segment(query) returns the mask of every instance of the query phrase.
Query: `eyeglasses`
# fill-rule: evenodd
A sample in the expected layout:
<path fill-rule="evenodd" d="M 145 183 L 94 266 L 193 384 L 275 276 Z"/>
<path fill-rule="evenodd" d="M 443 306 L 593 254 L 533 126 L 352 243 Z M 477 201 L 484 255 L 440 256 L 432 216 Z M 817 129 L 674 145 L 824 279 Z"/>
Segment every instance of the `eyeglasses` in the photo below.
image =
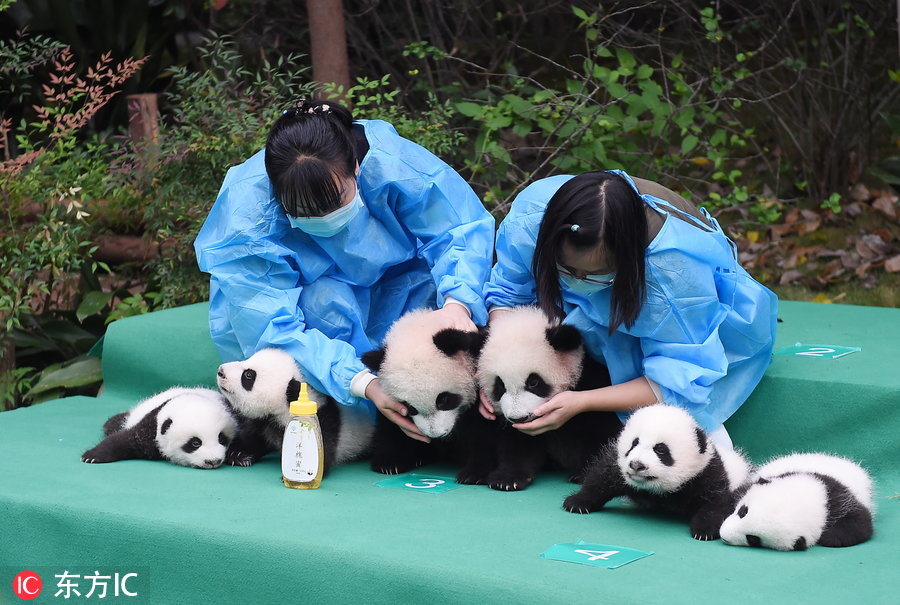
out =
<path fill-rule="evenodd" d="M 607 276 L 610 274 L 588 274 L 581 276 L 577 275 L 573 270 L 567 267 L 557 264 L 557 270 L 561 273 L 575 279 L 589 283 L 604 285 L 612 285 L 614 282 L 614 277 L 609 279 L 599 279 Z"/>

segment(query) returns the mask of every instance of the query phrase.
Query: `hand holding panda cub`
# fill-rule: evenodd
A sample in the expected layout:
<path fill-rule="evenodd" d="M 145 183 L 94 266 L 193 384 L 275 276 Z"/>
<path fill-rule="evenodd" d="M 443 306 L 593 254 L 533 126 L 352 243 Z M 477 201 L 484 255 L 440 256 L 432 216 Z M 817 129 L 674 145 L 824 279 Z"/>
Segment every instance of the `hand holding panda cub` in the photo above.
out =
<path fill-rule="evenodd" d="M 608 369 L 585 353 L 581 334 L 575 327 L 551 322 L 540 308 L 532 306 L 521 306 L 504 311 L 491 321 L 478 361 L 478 378 L 480 386 L 495 412 L 503 416 L 507 422 L 497 421 L 497 448 L 498 465 L 486 480 L 492 490 L 515 491 L 526 489 L 533 482 L 536 474 L 551 460 L 569 472 L 571 481 L 580 481 L 586 464 L 619 433 L 622 426 L 615 413 L 594 411 L 580 413 L 555 430 L 536 435 L 529 435 L 513 427 L 512 423 L 522 423 L 533 419 L 535 410 L 565 390 L 584 391 L 610 386 Z"/>
<path fill-rule="evenodd" d="M 719 452 L 687 411 L 674 406 L 658 404 L 639 409 L 630 417 L 616 443 L 611 444 L 588 469 L 581 490 L 567 497 L 563 506 L 568 512 L 585 513 L 599 510 L 611 499 L 625 495 L 640 506 L 689 516 L 692 537 L 699 540 L 718 540 L 721 523 L 733 511 L 734 491 L 748 479 L 750 465 L 741 454 L 732 450 Z"/>
<path fill-rule="evenodd" d="M 203 469 L 219 468 L 226 457 L 226 453 L 237 432 L 237 422 L 232 410 L 221 394 L 211 389 L 174 387 L 141 401 L 129 411 L 111 416 L 102 427 L 105 437 L 99 444 L 82 454 L 82 461 L 88 463 L 105 463 L 130 459 L 165 460 L 180 465 Z"/>
<path fill-rule="evenodd" d="M 386 474 L 402 473 L 429 462 L 435 455 L 435 449 L 449 450 L 449 457 L 461 453 L 466 458 L 464 467 L 457 476 L 457 482 L 471 484 L 483 482 L 493 463 L 492 459 L 483 455 L 472 442 L 482 440 L 490 429 L 489 423 L 477 414 L 476 404 L 475 358 L 482 341 L 480 334 L 446 327 L 446 321 L 430 309 L 420 309 L 406 313 L 393 324 L 383 340 L 382 347 L 364 354 L 361 360 L 375 373 L 385 393 L 405 406 L 409 417 L 422 434 L 432 439 L 441 440 L 444 444 L 430 444 L 414 440 L 382 414 L 377 421 L 371 467 L 374 471 Z"/>
<path fill-rule="evenodd" d="M 861 466 L 847 459 L 820 453 L 790 454 L 774 459 L 758 469 L 753 480 L 739 489 L 736 495 L 738 501 L 721 526 L 721 539 L 729 545 L 764 547 L 779 550 L 804 550 L 816 544 L 829 547 L 847 547 L 866 541 L 873 535 L 873 487 L 871 478 Z"/>

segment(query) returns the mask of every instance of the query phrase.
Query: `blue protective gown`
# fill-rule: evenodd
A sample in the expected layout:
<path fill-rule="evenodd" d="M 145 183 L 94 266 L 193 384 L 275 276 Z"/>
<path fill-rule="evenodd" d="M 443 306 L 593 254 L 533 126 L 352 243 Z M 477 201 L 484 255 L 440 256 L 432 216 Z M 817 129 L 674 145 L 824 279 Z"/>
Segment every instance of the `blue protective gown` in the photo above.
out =
<path fill-rule="evenodd" d="M 588 352 L 608 365 L 613 384 L 620 384 L 645 375 L 659 385 L 664 402 L 686 408 L 707 432 L 716 428 L 746 400 L 770 364 L 776 329 L 777 296 L 756 281 L 738 264 L 735 247 L 714 219 L 704 212 L 714 229 L 704 228 L 671 215 L 674 209 L 665 201 L 644 193 L 645 204 L 667 215 L 661 228 L 646 250 L 645 266 L 647 297 L 633 327 L 620 326 L 612 335 L 608 334 L 612 288 L 584 294 L 574 292 L 561 283 L 565 322 L 581 329 Z M 536 288 L 531 266 L 539 227 L 550 198 L 572 176 L 564 175 L 539 180 L 520 192 L 499 229 L 496 245 L 497 261 L 484 291 L 487 308 L 536 303 Z M 630 176 L 617 170 L 637 190 Z"/>
<path fill-rule="evenodd" d="M 356 122 L 362 125 L 370 148 L 361 162 L 358 182 L 364 205 L 344 230 L 329 238 L 312 236 L 291 227 L 280 204 L 275 199 L 264 165 L 264 149 L 228 172 L 215 202 L 194 244 L 201 271 L 210 273 L 210 327 L 213 341 L 224 361 L 244 359 L 263 347 L 279 347 L 293 355 L 313 387 L 348 405 L 358 403 L 350 392 L 350 380 L 365 368 L 359 358 L 362 353 L 377 348 L 391 324 L 408 309 L 441 307 L 448 296 L 468 306 L 475 324 L 485 324 L 488 317 L 481 293 L 493 258 L 494 220 L 466 182 L 444 162 L 420 146 L 399 136 L 390 124 L 378 120 Z"/>

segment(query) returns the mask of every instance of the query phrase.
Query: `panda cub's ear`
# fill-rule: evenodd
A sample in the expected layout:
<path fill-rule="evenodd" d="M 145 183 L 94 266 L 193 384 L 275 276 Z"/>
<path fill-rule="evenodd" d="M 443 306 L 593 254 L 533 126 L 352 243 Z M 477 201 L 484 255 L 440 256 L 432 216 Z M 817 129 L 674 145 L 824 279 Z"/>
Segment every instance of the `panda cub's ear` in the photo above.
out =
<path fill-rule="evenodd" d="M 299 396 L 301 388 L 301 382 L 295 378 L 291 378 L 286 388 L 286 399 L 289 404 L 299 399 Z"/>
<path fill-rule="evenodd" d="M 436 333 L 433 337 L 433 341 L 436 347 L 445 355 L 449 357 L 454 355 L 459 352 L 467 352 L 477 356 L 484 342 L 483 337 L 480 332 L 469 332 L 451 328 L 446 328 Z"/>
<path fill-rule="evenodd" d="M 569 325 L 558 325 L 546 329 L 546 337 L 551 347 L 558 352 L 568 352 L 573 351 L 582 346 L 583 340 L 579 330 L 573 326 Z"/>
<path fill-rule="evenodd" d="M 375 349 L 377 350 L 368 351 L 361 356 L 361 360 L 368 368 L 374 372 L 378 372 L 383 364 L 386 353 L 386 348 Z"/>
<path fill-rule="evenodd" d="M 703 430 L 699 427 L 695 427 L 695 432 L 698 444 L 699 453 L 704 454 L 707 449 L 707 437 Z"/>

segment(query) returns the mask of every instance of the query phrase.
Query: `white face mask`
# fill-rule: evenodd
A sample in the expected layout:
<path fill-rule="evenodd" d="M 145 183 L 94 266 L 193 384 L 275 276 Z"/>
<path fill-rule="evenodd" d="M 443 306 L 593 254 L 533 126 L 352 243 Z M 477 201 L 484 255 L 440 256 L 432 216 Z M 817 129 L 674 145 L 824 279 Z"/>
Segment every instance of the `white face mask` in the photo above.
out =
<path fill-rule="evenodd" d="M 321 237 L 331 237 L 343 230 L 356 215 L 363 205 L 358 187 L 356 194 L 349 203 L 321 217 L 295 217 L 288 215 L 288 220 L 292 226 L 310 235 Z"/>
<path fill-rule="evenodd" d="M 571 291 L 581 293 L 588 293 L 600 291 L 610 287 L 614 281 L 615 273 L 601 274 L 592 274 L 586 275 L 582 278 L 578 278 L 571 274 L 564 268 L 557 264 L 557 268 L 561 280 Z"/>

